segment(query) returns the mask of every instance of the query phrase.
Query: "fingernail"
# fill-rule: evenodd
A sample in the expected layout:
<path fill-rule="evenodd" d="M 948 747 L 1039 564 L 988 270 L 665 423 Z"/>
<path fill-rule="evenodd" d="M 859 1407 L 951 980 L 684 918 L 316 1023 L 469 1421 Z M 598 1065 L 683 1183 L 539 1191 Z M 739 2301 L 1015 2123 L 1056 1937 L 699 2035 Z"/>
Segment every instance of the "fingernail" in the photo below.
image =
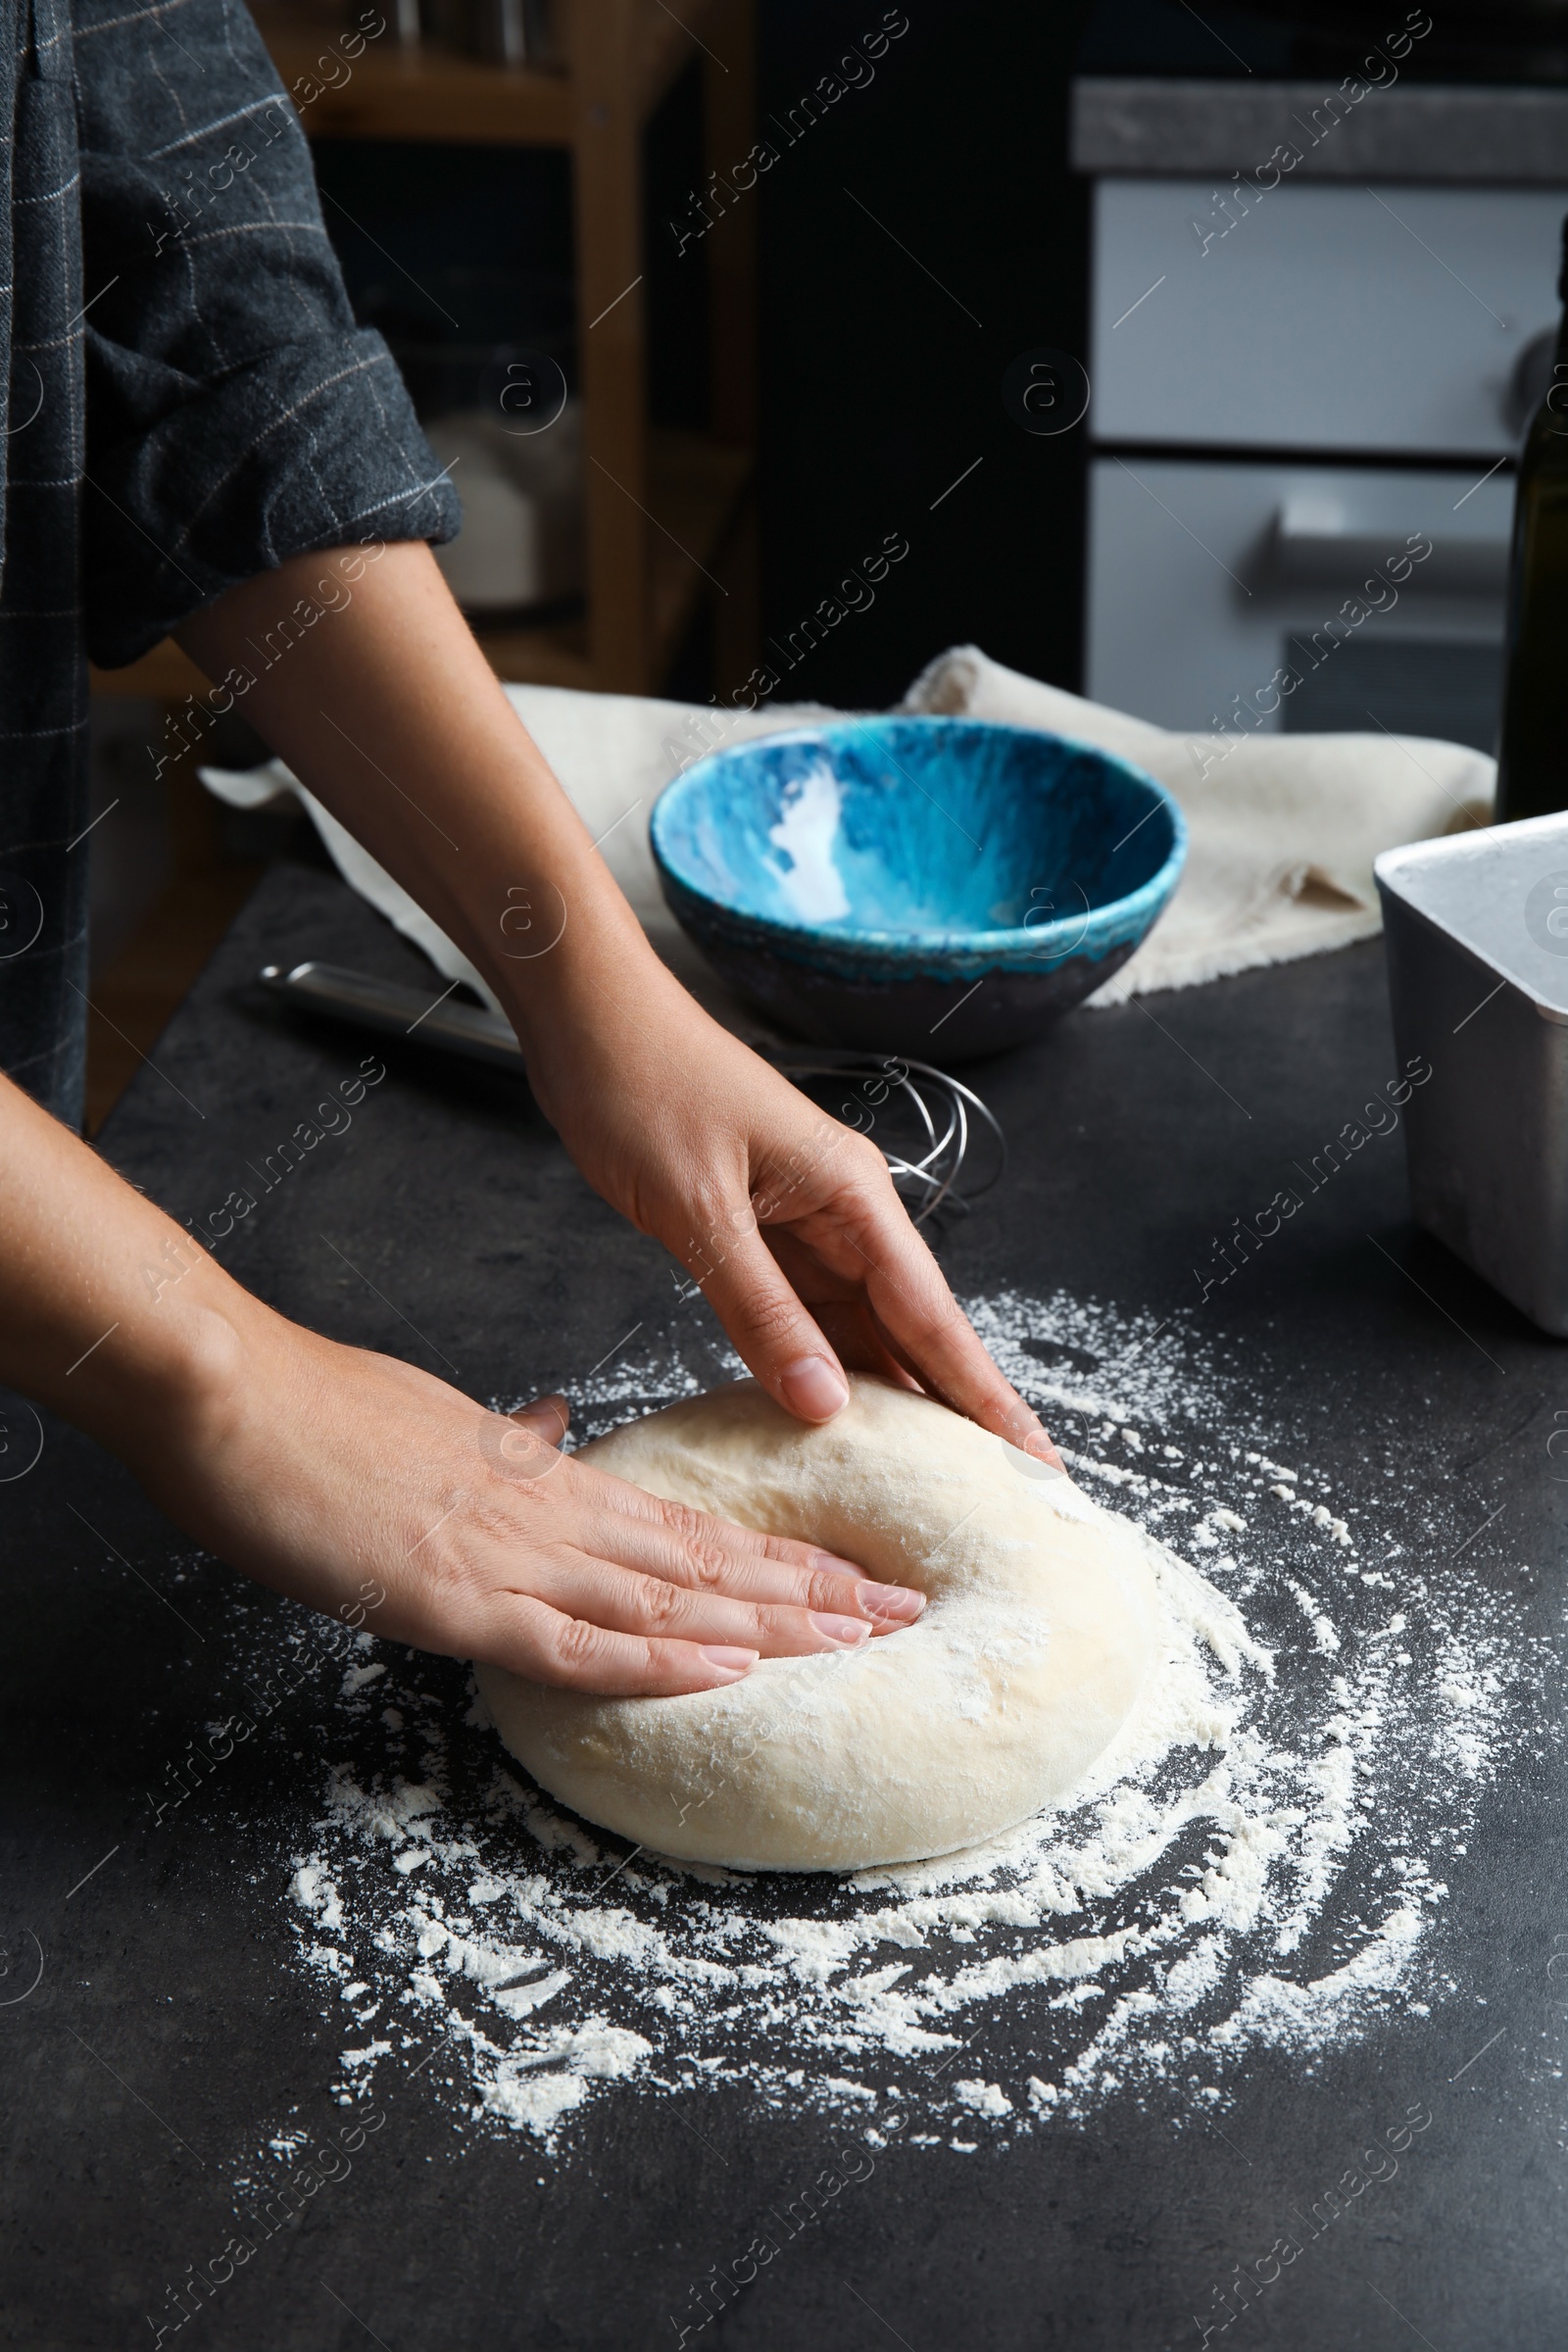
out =
<path fill-rule="evenodd" d="M 1065 1467 L 1056 1446 L 1043 1429 L 1026 1440 L 1021 1449 L 1054 1470 L 1065 1474 Z"/>
<path fill-rule="evenodd" d="M 819 1356 L 806 1356 L 789 1365 L 780 1376 L 780 1385 L 791 1409 L 808 1421 L 823 1422 L 835 1416 L 849 1402 L 849 1391 L 843 1377 L 831 1363 Z"/>
<path fill-rule="evenodd" d="M 824 1550 L 815 1550 L 810 1554 L 809 1567 L 815 1572 L 859 1578 L 863 1573 L 858 1564 Z"/>
<path fill-rule="evenodd" d="M 718 1645 L 705 1645 L 700 1648 L 701 1657 L 722 1673 L 727 1681 L 743 1679 L 756 1664 L 759 1653 L 751 1649 Z"/>
<path fill-rule="evenodd" d="M 903 1623 L 912 1620 L 922 1612 L 926 1604 L 924 1595 L 915 1590 L 881 1584 L 861 1584 L 858 1590 L 858 1597 L 865 1608 L 874 1615 Z"/>
<path fill-rule="evenodd" d="M 834 1642 L 848 1645 L 856 1645 L 869 1639 L 870 1629 L 863 1621 L 812 1611 L 808 1613 L 812 1627 Z"/>

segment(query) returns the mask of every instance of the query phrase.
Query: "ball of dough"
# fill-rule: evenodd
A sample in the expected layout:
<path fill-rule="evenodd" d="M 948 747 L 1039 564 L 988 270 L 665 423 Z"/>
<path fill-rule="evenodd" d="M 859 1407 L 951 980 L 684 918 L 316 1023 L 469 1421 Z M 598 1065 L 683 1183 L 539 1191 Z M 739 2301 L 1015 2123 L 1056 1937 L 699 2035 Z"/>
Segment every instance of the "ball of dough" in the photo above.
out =
<path fill-rule="evenodd" d="M 798 1423 L 750 1379 L 664 1409 L 582 1447 L 581 1457 L 653 1493 L 764 1532 L 809 1541 L 929 1597 L 919 1621 L 852 1651 L 762 1659 L 742 1683 L 682 1696 L 608 1698 L 531 1684 L 493 1666 L 478 1667 L 478 1683 L 507 1745 L 542 1787 L 588 1820 L 663 1855 L 753 1870 L 843 1870 L 927 1858 L 970 1845 L 1068 1796 L 1132 1709 L 1152 1662 L 1157 1615 L 1144 1540 L 1129 1523 L 1090 1502 L 1073 1484 L 941 1404 L 868 1377 L 853 1376 L 851 1403 L 828 1425 Z"/>

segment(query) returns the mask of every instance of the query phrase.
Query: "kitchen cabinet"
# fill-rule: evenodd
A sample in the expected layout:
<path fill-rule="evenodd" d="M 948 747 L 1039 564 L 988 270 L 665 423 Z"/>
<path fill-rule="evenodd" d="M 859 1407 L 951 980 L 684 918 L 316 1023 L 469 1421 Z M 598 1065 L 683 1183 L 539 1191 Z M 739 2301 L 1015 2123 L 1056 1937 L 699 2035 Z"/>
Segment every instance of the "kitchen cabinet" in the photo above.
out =
<path fill-rule="evenodd" d="M 1102 77 L 1074 85 L 1073 160 L 1094 177 L 1086 692 L 1175 729 L 1232 726 L 1427 733 L 1493 749 L 1498 704 L 1515 448 L 1549 375 L 1560 228 L 1568 198 L 1568 90 L 1503 87 L 1368 89 L 1353 106 L 1313 83 L 1165 81 Z M 1411 540 L 1431 543 L 1397 595 L 1367 581 Z M 1281 698 L 1270 685 L 1280 667 L 1295 669 L 1303 689 Z M 1335 637 L 1333 660 L 1312 657 Z"/>

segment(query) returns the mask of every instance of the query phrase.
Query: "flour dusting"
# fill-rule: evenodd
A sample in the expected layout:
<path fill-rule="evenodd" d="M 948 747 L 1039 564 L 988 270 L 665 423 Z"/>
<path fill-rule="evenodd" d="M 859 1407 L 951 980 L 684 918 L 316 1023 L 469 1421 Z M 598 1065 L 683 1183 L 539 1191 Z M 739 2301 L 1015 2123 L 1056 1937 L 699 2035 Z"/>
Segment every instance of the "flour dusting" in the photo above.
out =
<path fill-rule="evenodd" d="M 1221 2104 L 1250 2051 L 1264 2043 L 1313 2057 L 1442 1985 L 1434 1929 L 1483 1788 L 1530 1733 L 1533 1667 L 1512 1604 L 1439 1558 L 1411 1493 L 1373 1512 L 1339 1505 L 1298 1446 L 1259 1418 L 1256 1378 L 1233 1374 L 1184 1331 L 1071 1298 L 1007 1296 L 967 1301 L 982 1338 L 1055 1433 L 1076 1478 L 1152 1538 L 1165 1638 L 1149 1695 L 1074 1803 L 957 1857 L 848 1877 L 746 1875 L 662 1862 L 572 1818 L 526 1781 L 452 1666 L 376 1642 L 319 1729 L 320 1810 L 304 1847 L 278 1859 L 299 1950 L 342 2037 L 336 2093 L 347 2104 L 421 2070 L 463 2131 L 516 2133 L 539 2155 L 569 2152 L 571 2120 L 593 2099 L 658 2096 L 717 2081 L 743 2086 L 759 2103 L 843 2115 L 862 2133 L 968 2149 L 1092 2114 L 1113 2092 Z M 580 1439 L 726 1375 L 676 1330 L 572 1397 Z"/>

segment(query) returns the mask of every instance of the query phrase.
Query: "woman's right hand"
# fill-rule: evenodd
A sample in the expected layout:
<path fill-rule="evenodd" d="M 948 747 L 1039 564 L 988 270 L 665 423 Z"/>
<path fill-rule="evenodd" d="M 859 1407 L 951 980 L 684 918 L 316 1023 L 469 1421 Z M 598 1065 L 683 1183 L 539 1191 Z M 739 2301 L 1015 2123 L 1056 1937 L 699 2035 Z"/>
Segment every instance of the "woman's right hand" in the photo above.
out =
<path fill-rule="evenodd" d="M 0 1379 L 48 1404 L 123 1459 L 168 1515 L 225 1562 L 310 1606 L 384 1637 L 600 1694 L 662 1694 L 720 1687 L 748 1674 L 758 1657 L 849 1647 L 917 1617 L 924 1601 L 806 1544 L 760 1536 L 657 1498 L 559 1450 L 565 1402 L 552 1397 L 510 1419 L 486 1411 L 451 1386 L 400 1361 L 333 1342 L 287 1320 L 243 1289 L 197 1243 L 11 1082 L 0 1076 Z"/>
<path fill-rule="evenodd" d="M 558 1449 L 568 1417 L 564 1398 L 548 1397 L 508 1418 L 488 1413 L 444 1382 L 403 1362 L 334 1343 L 292 1324 L 230 1286 L 206 1349 L 207 1368 L 184 1435 L 136 1466 L 157 1503 L 220 1558 L 323 1613 L 359 1617 L 366 1588 L 382 1592 L 363 1618 L 374 1635 L 500 1666 L 533 1681 L 612 1695 L 665 1694 L 720 1687 L 748 1675 L 759 1657 L 849 1648 L 913 1620 L 925 1605 L 921 1594 L 868 1579 L 851 1563 L 800 1542 L 757 1534 L 650 1494 Z"/>

